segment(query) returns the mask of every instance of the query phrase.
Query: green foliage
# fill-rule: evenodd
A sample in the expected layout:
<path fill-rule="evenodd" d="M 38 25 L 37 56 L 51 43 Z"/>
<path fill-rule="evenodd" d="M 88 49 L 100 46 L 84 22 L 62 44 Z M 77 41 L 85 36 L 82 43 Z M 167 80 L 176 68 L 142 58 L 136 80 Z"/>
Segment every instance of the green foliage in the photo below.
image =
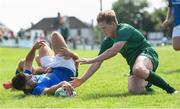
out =
<path fill-rule="evenodd" d="M 15 108 L 70 108 L 74 107 L 85 108 L 116 108 L 114 107 L 123 108 L 121 107 L 128 108 L 180 108 L 179 102 L 180 94 L 174 95 L 169 95 L 164 91 L 154 86 L 152 88 L 155 90 L 151 93 L 146 93 L 139 95 L 133 95 L 128 93 L 127 88 L 127 83 L 129 71 L 127 64 L 121 55 L 117 55 L 117 56 L 109 60 L 105 61 L 100 69 L 85 83 L 80 87 L 76 89 L 77 95 L 76 97 L 68 98 L 59 97 L 51 96 L 42 96 L 24 95 L 22 92 L 14 90 L 5 90 L 1 84 L 0 88 L 0 108 L 14 107 Z M 172 47 L 166 46 L 168 47 L 160 47 L 156 48 L 159 54 L 160 64 L 158 69 L 156 73 L 162 77 L 167 81 L 173 86 L 178 89 L 180 89 L 180 84 L 179 80 L 180 76 L 180 69 L 179 65 L 180 57 L 180 53 L 173 51 Z M 28 49 L 8 48 L 0 48 L 0 83 L 2 84 L 5 81 L 11 80 L 15 70 L 17 61 L 22 58 L 27 54 Z M 75 50 L 79 54 L 81 58 L 86 57 L 93 57 L 97 55 L 98 51 L 93 51 Z M 80 76 L 85 72 L 89 65 L 81 65 L 79 69 Z"/>
<path fill-rule="evenodd" d="M 115 10 L 117 16 L 118 22 L 128 23 L 134 26 L 138 26 L 138 23 L 141 18 L 142 20 L 142 15 L 141 15 L 144 8 L 148 6 L 147 0 L 140 0 L 136 1 L 132 0 L 119 0 L 115 2 L 114 2 L 112 6 L 113 8 L 113 10 Z"/>
<path fill-rule="evenodd" d="M 159 9 L 155 9 L 155 10 L 151 15 L 151 20 L 154 25 L 154 30 L 159 31 L 163 31 L 162 27 L 161 26 L 162 22 L 165 20 L 167 12 L 167 8 L 161 8 Z M 173 17 L 171 17 L 170 25 L 169 25 L 167 29 L 164 30 L 165 36 L 171 36 L 171 34 L 173 27 Z"/>
<path fill-rule="evenodd" d="M 154 30 L 158 31 L 162 31 L 161 25 L 163 21 L 164 21 L 166 16 L 167 10 L 166 8 L 161 8 L 163 9 L 154 9 L 156 10 L 152 13 L 151 14 L 151 21 L 153 25 L 154 23 Z"/>
<path fill-rule="evenodd" d="M 127 23 L 135 27 L 140 30 L 145 34 L 148 32 L 161 31 L 163 31 L 161 24 L 164 20 L 166 16 L 167 10 L 167 8 L 162 8 L 156 9 L 151 13 L 147 11 L 146 12 L 146 8 L 148 8 L 148 1 L 146 0 L 140 0 L 136 1 L 132 0 L 118 0 L 112 4 L 112 8 L 116 13 L 118 21 L 118 22 Z M 170 36 L 171 33 L 167 33 L 170 32 L 172 29 L 172 25 L 170 25 L 170 30 L 165 30 L 164 32 L 166 36 Z M 162 2 L 166 2 L 165 0 Z M 174 23 L 170 23 L 172 24 Z"/>

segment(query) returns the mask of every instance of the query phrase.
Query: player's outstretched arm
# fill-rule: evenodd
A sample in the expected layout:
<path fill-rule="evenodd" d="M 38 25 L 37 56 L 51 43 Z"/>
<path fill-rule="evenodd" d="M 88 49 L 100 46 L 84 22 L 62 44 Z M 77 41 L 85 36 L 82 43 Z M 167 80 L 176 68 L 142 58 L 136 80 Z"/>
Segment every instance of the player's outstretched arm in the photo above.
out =
<path fill-rule="evenodd" d="M 70 82 L 71 84 L 74 88 L 78 87 L 82 84 L 96 72 L 100 67 L 102 63 L 103 62 L 96 62 L 98 63 L 93 63 L 89 68 L 84 74 L 83 76 L 79 78 L 75 77 L 72 77 L 73 80 Z"/>
<path fill-rule="evenodd" d="M 113 45 L 113 46 L 97 57 L 89 59 L 86 58 L 77 60 L 76 62 L 79 62 L 81 64 L 90 64 L 98 62 L 101 62 L 114 56 L 118 53 L 125 44 L 127 42 L 118 42 L 114 44 Z"/>

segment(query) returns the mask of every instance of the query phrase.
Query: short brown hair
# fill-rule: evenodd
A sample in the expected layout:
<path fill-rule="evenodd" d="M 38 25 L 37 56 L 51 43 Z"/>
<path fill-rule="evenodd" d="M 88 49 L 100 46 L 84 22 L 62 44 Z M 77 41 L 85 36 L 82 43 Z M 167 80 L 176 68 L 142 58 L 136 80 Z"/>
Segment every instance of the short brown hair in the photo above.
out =
<path fill-rule="evenodd" d="M 23 90 L 25 86 L 26 82 L 25 74 L 21 73 L 18 73 L 18 74 L 14 76 L 12 80 L 12 84 L 13 88 L 17 89 L 18 90 Z"/>
<path fill-rule="evenodd" d="M 19 73 L 15 75 L 12 80 L 12 84 L 13 88 L 14 88 L 18 90 L 22 90 L 25 94 L 31 94 L 33 90 L 34 89 L 25 89 L 25 86 L 27 82 L 26 77 L 27 76 L 23 73 Z"/>
<path fill-rule="evenodd" d="M 27 81 L 26 78 L 25 74 L 21 73 L 19 73 L 15 75 L 12 80 L 12 84 L 13 88 L 18 89 L 16 90 L 21 90 L 26 94 L 31 94 L 33 89 L 25 89 L 25 85 Z"/>
<path fill-rule="evenodd" d="M 103 11 L 98 14 L 97 19 L 98 24 L 99 23 L 104 21 L 109 24 L 110 23 L 114 22 L 117 23 L 118 23 L 115 12 L 113 11 L 115 10 L 105 10 L 107 11 Z"/>

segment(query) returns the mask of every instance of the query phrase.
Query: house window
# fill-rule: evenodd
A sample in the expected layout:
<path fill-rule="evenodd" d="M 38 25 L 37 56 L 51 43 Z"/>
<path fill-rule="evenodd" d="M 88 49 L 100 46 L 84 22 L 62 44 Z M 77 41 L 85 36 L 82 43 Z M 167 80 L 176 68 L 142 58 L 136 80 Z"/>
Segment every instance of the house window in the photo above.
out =
<path fill-rule="evenodd" d="M 81 31 L 82 30 L 78 29 L 78 36 L 81 36 Z"/>

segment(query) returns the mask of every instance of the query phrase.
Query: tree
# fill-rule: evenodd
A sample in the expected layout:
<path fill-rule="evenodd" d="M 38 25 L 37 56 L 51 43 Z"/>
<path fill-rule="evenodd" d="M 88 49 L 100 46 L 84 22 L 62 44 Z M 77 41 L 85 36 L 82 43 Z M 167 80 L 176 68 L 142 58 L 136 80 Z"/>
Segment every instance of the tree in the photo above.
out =
<path fill-rule="evenodd" d="M 161 24 L 164 20 L 166 16 L 167 8 L 162 8 L 156 9 L 151 13 L 150 13 L 144 9 L 147 8 L 148 8 L 148 1 L 146 0 L 140 0 L 136 1 L 132 0 L 119 0 L 115 2 L 112 5 L 113 8 L 112 8 L 115 12 L 117 16 L 118 22 L 128 23 L 129 24 L 135 27 L 145 34 L 149 32 L 159 31 L 163 31 Z M 168 32 L 172 30 L 172 25 L 170 25 L 169 29 L 164 31 L 165 35 L 168 36 L 172 33 L 170 33 Z M 164 2 L 168 2 L 165 0 L 161 1 Z"/>
<path fill-rule="evenodd" d="M 131 0 L 119 0 L 115 2 L 114 2 L 112 6 L 117 16 L 118 22 L 122 22 L 127 23 L 136 27 L 139 29 L 143 29 L 142 28 L 141 20 L 143 19 L 143 14 L 144 10 L 143 9 L 148 6 L 148 4 L 147 0 L 135 0 L 137 1 Z"/>

